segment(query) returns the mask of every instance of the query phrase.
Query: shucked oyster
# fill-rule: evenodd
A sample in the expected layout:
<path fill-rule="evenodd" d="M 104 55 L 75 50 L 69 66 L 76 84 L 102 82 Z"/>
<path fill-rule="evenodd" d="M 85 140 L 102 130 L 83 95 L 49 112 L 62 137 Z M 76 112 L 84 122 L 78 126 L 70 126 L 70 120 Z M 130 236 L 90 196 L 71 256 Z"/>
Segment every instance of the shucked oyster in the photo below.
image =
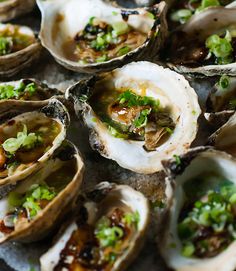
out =
<path fill-rule="evenodd" d="M 43 107 L 40 111 L 27 112 L 19 115 L 11 119 L 0 125 L 0 185 L 13 184 L 29 175 L 41 165 L 41 163 L 49 159 L 53 153 L 61 144 L 65 137 L 67 125 L 69 124 L 69 116 L 65 107 L 56 99 L 52 99 L 47 106 Z"/>
<path fill-rule="evenodd" d="M 38 108 L 45 106 L 48 102 L 51 97 L 55 95 L 61 98 L 63 97 L 57 95 L 62 95 L 62 93 L 55 89 L 50 88 L 46 85 L 34 79 L 21 79 L 23 80 L 0 83 L 0 124 L 6 117 L 14 115 L 15 112 L 18 111 L 22 113 L 25 111 L 33 111 Z"/>
<path fill-rule="evenodd" d="M 0 3 L 0 22 L 5 22 L 24 14 L 28 13 L 29 12 L 34 8 L 35 4 L 35 0 L 1 0 Z"/>
<path fill-rule="evenodd" d="M 232 75 L 236 75 L 236 34 L 236 8 L 215 7 L 213 8 L 209 8 L 193 17 L 177 31 L 172 34 L 168 48 L 167 57 L 168 65 L 178 71 L 185 73 L 193 73 L 210 76 L 223 74 Z"/>
<path fill-rule="evenodd" d="M 212 150 L 204 150 L 204 148 L 199 148 L 192 151 L 185 156 L 179 158 L 176 162 L 167 163 L 173 174 L 169 178 L 173 183 L 173 198 L 169 213 L 169 221 L 166 225 L 164 234 L 162 234 L 159 246 L 162 254 L 168 266 L 176 270 L 183 271 L 195 271 L 199 270 L 204 271 L 210 270 L 219 271 L 233 271 L 236 267 L 235 256 L 236 216 L 235 212 L 236 196 L 236 160 L 230 156 L 223 152 Z"/>
<path fill-rule="evenodd" d="M 149 219 L 149 209 L 148 202 L 142 194 L 125 185 L 118 185 L 106 183 L 100 183 L 93 192 L 88 193 L 83 207 L 80 211 L 79 217 L 72 222 L 64 231 L 53 247 L 40 258 L 41 266 L 41 271 L 84 270 L 92 270 L 97 271 L 102 270 L 117 271 L 125 269 L 138 253 L 143 242 Z"/>
<path fill-rule="evenodd" d="M 42 164 L 41 168 L 36 172 L 30 175 L 25 179 L 14 187 L 14 189 L 0 200 L 0 243 L 9 240 L 14 240 L 24 242 L 35 241 L 44 238 L 47 233 L 53 228 L 60 218 L 64 216 L 68 207 L 78 195 L 78 191 L 82 182 L 83 170 L 83 163 L 75 146 L 70 143 L 65 142 L 56 152 L 52 158 L 46 162 Z"/>
<path fill-rule="evenodd" d="M 0 24 L 0 76 L 9 77 L 15 74 L 24 68 L 28 66 L 38 57 L 41 50 L 41 46 L 35 36 L 33 31 L 29 27 L 17 25 L 7 24 Z"/>
<path fill-rule="evenodd" d="M 142 59 L 146 56 L 150 58 L 156 56 L 164 38 L 166 31 L 166 23 L 165 18 L 166 4 L 163 2 L 150 8 L 127 9 L 123 9 L 114 6 L 102 0 L 86 0 L 80 1 L 74 0 L 46 1 L 38 0 L 37 2 L 42 13 L 42 20 L 40 36 L 43 45 L 48 49 L 58 62 L 67 68 L 75 71 L 84 72 L 96 72 L 110 70 L 134 59 Z"/>
<path fill-rule="evenodd" d="M 201 112 L 198 102 L 197 95 L 184 78 L 176 73 L 149 62 L 137 62 L 126 65 L 122 68 L 89 80 L 83 80 L 71 88 L 67 92 L 67 97 L 73 97 L 75 104 L 75 109 L 80 117 L 81 110 L 85 122 L 91 131 L 90 142 L 93 148 L 99 151 L 101 155 L 114 160 L 123 167 L 141 173 L 153 173 L 162 169 L 161 160 L 183 153 L 188 149 L 195 138 L 198 128 L 197 120 Z"/>

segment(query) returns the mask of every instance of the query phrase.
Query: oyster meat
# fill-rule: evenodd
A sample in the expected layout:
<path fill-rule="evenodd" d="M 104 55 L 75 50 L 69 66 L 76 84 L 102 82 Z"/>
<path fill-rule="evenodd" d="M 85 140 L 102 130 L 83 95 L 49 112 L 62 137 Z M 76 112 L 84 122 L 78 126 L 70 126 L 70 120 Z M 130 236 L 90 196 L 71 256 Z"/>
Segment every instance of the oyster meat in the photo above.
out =
<path fill-rule="evenodd" d="M 69 115 L 65 107 L 57 99 L 51 99 L 48 105 L 37 111 L 29 112 L 21 114 L 7 121 L 0 125 L 0 185 L 13 184 L 29 175 L 41 165 L 41 163 L 49 159 L 53 154 L 56 149 L 60 146 L 66 135 L 66 129 L 69 123 Z"/>
<path fill-rule="evenodd" d="M 78 218 L 69 224 L 52 248 L 40 258 L 41 268 L 42 271 L 65 270 L 65 269 L 76 270 L 110 270 L 112 271 L 125 270 L 138 253 L 142 245 L 145 235 L 149 218 L 149 208 L 147 199 L 140 193 L 125 185 L 118 185 L 107 183 L 102 183 L 95 187 L 95 190 L 87 193 L 83 206 L 79 211 Z"/>
<path fill-rule="evenodd" d="M 34 7 L 36 3 L 35 0 L 1 0 L 0 3 L 0 22 L 5 22 L 15 18 L 19 16 L 27 13 L 33 10 Z"/>
<path fill-rule="evenodd" d="M 82 181 L 83 171 L 83 162 L 75 146 L 69 142 L 64 142 L 51 159 L 42 164 L 40 169 L 27 177 L 23 181 L 19 183 L 6 195 L 0 201 L 0 243 L 11 240 L 25 242 L 30 242 L 42 239 L 58 223 L 60 218 L 64 217 L 68 209 L 76 198 Z"/>
<path fill-rule="evenodd" d="M 169 167 L 168 169 L 169 175 L 168 179 L 172 181 L 173 188 L 172 203 L 169 210 L 169 217 L 168 222 L 165 226 L 165 231 L 161 236 L 159 243 L 160 250 L 168 266 L 179 271 L 195 271 L 199 270 L 204 271 L 210 270 L 219 271 L 232 271 L 236 269 L 235 254 L 235 248 L 236 244 L 235 240 L 236 220 L 235 212 L 236 186 L 236 160 L 226 153 L 201 147 L 193 150 L 184 156 L 179 157 L 178 161 L 170 161 L 164 164 Z"/>
<path fill-rule="evenodd" d="M 15 25 L 9 24 L 0 24 L 0 75 L 2 77 L 9 77 L 14 75 L 20 71 L 24 68 L 30 65 L 34 60 L 38 58 L 41 50 L 41 46 L 34 33 L 33 30 L 26 26 Z"/>
<path fill-rule="evenodd" d="M 198 118 L 201 112 L 198 102 L 197 95 L 184 78 L 176 73 L 149 62 L 135 62 L 127 65 L 120 69 L 104 74 L 99 77 L 81 81 L 67 90 L 66 96 L 74 98 L 75 110 L 80 117 L 82 111 L 84 121 L 91 131 L 90 138 L 91 145 L 94 149 L 99 151 L 101 155 L 114 160 L 121 166 L 136 172 L 149 174 L 162 170 L 161 160 L 186 152 L 195 138 L 198 128 Z"/>
<path fill-rule="evenodd" d="M 225 7 L 212 7 L 200 12 L 197 16 L 193 16 L 191 19 L 172 34 L 166 51 L 166 57 L 168 64 L 168 66 L 182 73 L 189 73 L 189 74 L 210 76 L 227 74 L 226 75 L 236 75 L 236 35 L 235 37 L 236 29 L 236 7 L 229 8 Z"/>
<path fill-rule="evenodd" d="M 166 23 L 165 19 L 166 3 L 162 2 L 149 8 L 123 9 L 112 5 L 102 0 L 89 0 L 77 1 L 73 0 L 47 1 L 38 0 L 37 2 L 42 14 L 42 21 L 40 35 L 43 46 L 46 47 L 58 62 L 67 68 L 79 72 L 87 72 L 89 73 L 110 70 L 135 59 L 143 59 L 145 56 L 151 58 L 155 57 L 161 46 L 166 32 Z"/>
<path fill-rule="evenodd" d="M 33 79 L 23 79 L 21 80 L 8 82 L 0 83 L 0 114 L 1 118 L 0 123 L 2 123 L 5 119 L 15 115 L 16 111 L 20 112 L 29 111 L 33 111 L 38 108 L 45 106 L 49 101 L 52 96 L 57 95 L 57 98 L 63 98 L 63 94 L 56 89 L 49 88 L 46 84 L 44 84 L 37 80 Z"/>

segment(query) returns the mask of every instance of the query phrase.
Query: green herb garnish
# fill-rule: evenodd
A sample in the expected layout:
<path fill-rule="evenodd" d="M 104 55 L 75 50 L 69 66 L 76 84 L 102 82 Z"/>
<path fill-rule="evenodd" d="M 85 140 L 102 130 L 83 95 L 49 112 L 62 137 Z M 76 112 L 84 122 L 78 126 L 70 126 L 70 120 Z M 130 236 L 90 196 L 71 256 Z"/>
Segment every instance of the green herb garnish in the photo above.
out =
<path fill-rule="evenodd" d="M 206 197 L 202 200 L 195 201 L 191 209 L 184 218 L 183 217 L 178 225 L 178 233 L 183 245 L 182 250 L 182 254 L 186 257 L 190 257 L 197 253 L 201 255 L 207 254 L 210 245 L 209 241 L 212 236 L 216 238 L 221 238 L 222 233 L 225 237 L 227 242 L 230 242 L 236 239 L 236 225 L 234 217 L 233 211 L 232 211 L 236 203 L 236 186 L 232 185 L 227 185 L 220 188 L 215 191 L 209 191 Z M 204 237 L 204 240 L 201 239 L 201 235 L 204 230 L 208 232 L 208 235 Z M 216 248 L 220 250 L 225 249 L 225 242 L 222 247 Z"/>
<path fill-rule="evenodd" d="M 17 133 L 17 137 L 15 138 L 10 138 L 5 141 L 2 145 L 3 148 L 7 153 L 12 154 L 13 154 L 21 148 L 23 148 L 29 150 L 33 148 L 37 145 L 42 142 L 42 138 L 34 133 L 31 133 L 27 134 L 27 129 L 26 125 L 23 125 L 23 131 Z"/>
<path fill-rule="evenodd" d="M 225 75 L 222 75 L 219 80 L 218 85 L 223 89 L 224 89 L 228 88 L 229 84 L 229 77 Z"/>
<path fill-rule="evenodd" d="M 233 54 L 233 48 L 231 42 L 231 37 L 229 33 L 230 32 L 227 32 L 225 37 L 223 38 L 216 34 L 212 35 L 211 36 L 207 38 L 205 45 L 206 45 L 206 48 L 208 48 L 210 53 L 212 53 L 216 58 L 216 62 L 219 64 L 228 64 L 232 62 L 233 61 L 233 57 L 232 52 Z"/>
<path fill-rule="evenodd" d="M 102 217 L 98 222 L 96 225 L 95 234 L 96 238 L 100 241 L 99 242 L 102 247 L 107 247 L 109 246 L 114 247 L 117 243 L 122 238 L 124 234 L 123 229 L 117 226 L 110 226 L 110 221 L 108 218 L 104 217 Z"/>
<path fill-rule="evenodd" d="M 145 96 L 139 96 L 129 90 L 126 90 L 119 95 L 118 100 L 119 104 L 121 104 L 127 107 L 142 106 L 151 106 L 156 112 L 159 108 L 159 104 L 160 106 L 159 100 L 156 100 L 151 97 Z"/>
<path fill-rule="evenodd" d="M 141 111 L 139 117 L 133 121 L 134 126 L 137 128 L 141 128 L 146 126 L 148 121 L 148 117 L 152 110 L 151 108 L 149 109 L 145 109 Z"/>
<path fill-rule="evenodd" d="M 21 194 L 13 191 L 9 193 L 8 200 L 9 205 L 16 208 L 21 207 L 23 207 L 29 211 L 30 217 L 31 218 L 35 217 L 41 209 L 40 204 L 40 200 L 45 200 L 50 201 L 55 198 L 56 194 L 56 193 L 53 188 L 48 187 L 46 184 L 35 184 L 30 187 L 30 188 L 25 194 Z"/>
<path fill-rule="evenodd" d="M 0 56 L 6 55 L 10 53 L 11 53 L 13 41 L 12 38 L 8 37 L 0 37 Z"/>
<path fill-rule="evenodd" d="M 130 226 L 135 225 L 136 228 L 138 228 L 138 224 L 140 221 L 140 215 L 138 211 L 137 211 L 133 213 L 126 213 L 123 218 L 122 221 L 122 222 L 126 224 L 130 227 Z"/>
<path fill-rule="evenodd" d="M 30 83 L 26 85 L 22 82 L 21 81 L 18 87 L 14 87 L 13 85 L 6 84 L 0 85 L 0 100 L 7 99 L 18 99 L 25 95 L 26 94 L 30 96 L 31 96 L 36 92 L 37 88 L 37 87 L 35 83 Z"/>

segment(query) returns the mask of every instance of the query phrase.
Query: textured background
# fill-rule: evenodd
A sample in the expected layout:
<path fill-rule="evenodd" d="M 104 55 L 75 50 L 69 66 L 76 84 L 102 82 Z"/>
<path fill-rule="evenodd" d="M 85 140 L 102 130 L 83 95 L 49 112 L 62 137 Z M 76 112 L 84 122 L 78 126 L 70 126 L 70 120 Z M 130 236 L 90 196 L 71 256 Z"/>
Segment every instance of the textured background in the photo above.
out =
<path fill-rule="evenodd" d="M 147 197 L 153 201 L 162 200 L 164 187 L 163 176 L 162 174 L 145 175 L 137 174 L 121 168 L 114 162 L 104 159 L 98 154 L 92 151 L 89 146 L 87 130 L 83 126 L 80 121 L 74 118 L 71 125 L 68 136 L 79 148 L 85 160 L 86 168 L 83 189 L 92 187 L 97 183 L 101 181 L 108 181 L 128 184 L 138 190 L 143 192 Z M 5 259 L 0 261 L 0 271 L 6 271 L 14 270 L 21 271 L 29 271 L 38 270 L 38 260 L 40 256 L 50 245 L 52 237 L 39 243 L 24 245 L 14 243 L 1 245 L 0 248 L 0 259 Z M 69 86 L 81 78 L 85 76 L 68 71 L 58 65 L 48 53 L 44 51 L 38 63 L 34 64 L 35 65 L 12 79 L 15 80 L 27 77 L 33 77 L 43 81 L 52 86 L 64 90 Z M 148 232 L 147 240 L 143 249 L 133 264 L 128 269 L 128 271 L 155 271 L 159 270 L 161 271 L 168 270 L 158 254 L 156 239 L 158 232 L 158 226 L 161 222 L 158 216 L 159 211 L 153 208 L 152 213 L 152 220 Z M 205 80 L 201 79 L 195 80 L 191 79 L 189 83 L 194 87 L 198 94 L 201 105 L 204 106 L 205 100 L 212 84 L 213 80 Z M 14 22 L 31 26 L 37 31 L 39 30 L 40 18 L 38 11 L 35 12 L 20 19 Z M 201 124 L 200 129 L 201 140 L 206 139 L 208 132 L 207 127 Z M 161 223 L 165 225 L 165 220 Z"/>

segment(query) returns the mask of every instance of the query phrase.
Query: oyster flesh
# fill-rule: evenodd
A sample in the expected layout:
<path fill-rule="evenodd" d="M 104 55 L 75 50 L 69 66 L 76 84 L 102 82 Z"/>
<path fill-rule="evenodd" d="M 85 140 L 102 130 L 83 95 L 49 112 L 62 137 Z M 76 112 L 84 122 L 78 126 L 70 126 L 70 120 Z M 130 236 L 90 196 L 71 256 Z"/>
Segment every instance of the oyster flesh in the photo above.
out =
<path fill-rule="evenodd" d="M 186 73 L 191 74 L 205 76 L 223 75 L 224 74 L 232 76 L 236 74 L 236 27 L 236 7 L 229 8 L 225 7 L 213 7 L 207 9 L 192 17 L 182 26 L 175 31 L 172 35 L 169 42 L 168 51 L 166 51 L 166 55 L 168 66 L 182 73 Z"/>
<path fill-rule="evenodd" d="M 15 117 L 6 121 L 0 125 L 0 185 L 13 184 L 29 175 L 53 155 L 54 151 L 59 147 L 65 138 L 66 134 L 66 130 L 69 123 L 69 115 L 66 109 L 62 104 L 62 103 L 55 99 L 51 99 L 48 105 L 37 111 L 29 112 L 18 115 Z"/>
<path fill-rule="evenodd" d="M 41 46 L 34 33 L 33 30 L 26 26 L 17 25 L 9 24 L 0 24 L 0 75 L 2 77 L 10 77 L 14 75 L 26 67 L 28 67 L 33 61 L 39 57 L 41 49 Z"/>
<path fill-rule="evenodd" d="M 88 192 L 83 206 L 80 210 L 78 216 L 64 231 L 53 247 L 40 258 L 41 267 L 41 271 L 48 271 L 69 269 L 74 271 L 77 270 L 92 270 L 96 271 L 101 270 L 114 271 L 125 270 L 132 260 L 138 253 L 143 243 L 149 219 L 149 208 L 147 199 L 141 193 L 134 190 L 130 186 L 112 184 L 104 182 L 95 187 L 94 191 Z"/>
<path fill-rule="evenodd" d="M 37 0 L 37 2 L 42 14 L 42 19 L 40 36 L 43 46 L 47 48 L 54 57 L 58 63 L 69 69 L 79 72 L 83 72 L 90 73 L 111 70 L 135 59 L 143 59 L 144 57 L 155 58 L 162 44 L 167 31 L 166 20 L 165 22 L 166 4 L 162 2 L 149 8 L 124 9 L 110 4 L 102 0 L 69 0 L 49 1 Z"/>
<path fill-rule="evenodd" d="M 184 156 L 179 157 L 178 161 L 172 161 L 164 164 L 168 166 L 171 173 L 167 179 L 171 179 L 173 186 L 173 192 L 172 203 L 169 210 L 169 217 L 168 222 L 165 226 L 165 231 L 161 236 L 159 243 L 159 247 L 164 258 L 169 267 L 179 271 L 195 271 L 199 270 L 204 271 L 212 270 L 217 271 L 232 271 L 236 269 L 235 252 L 235 248 L 236 244 L 235 240 L 236 226 L 235 207 L 236 191 L 236 160 L 226 153 L 201 147 L 193 150 Z"/>
<path fill-rule="evenodd" d="M 0 123 L 2 123 L 5 119 L 15 115 L 20 112 L 22 113 L 25 111 L 33 111 L 44 106 L 48 104 L 49 100 L 52 96 L 57 95 L 57 98 L 62 98 L 64 94 L 56 89 L 49 88 L 48 86 L 35 79 L 22 79 L 22 80 L 7 82 L 0 83 L 0 116 L 1 118 Z"/>
<path fill-rule="evenodd" d="M 82 80 L 67 90 L 66 94 L 67 98 L 73 98 L 75 105 L 75 110 L 80 117 L 82 112 L 84 121 L 91 131 L 90 136 L 90 142 L 92 147 L 105 157 L 114 160 L 121 166 L 136 172 L 149 174 L 162 170 L 161 160 L 170 158 L 174 155 L 178 155 L 186 152 L 195 138 L 198 130 L 198 119 L 201 112 L 196 94 L 185 79 L 181 75 L 157 65 L 149 62 L 136 62 L 127 65 L 110 73 L 106 73 L 98 77 L 87 80 Z"/>
<path fill-rule="evenodd" d="M 31 11 L 34 7 L 36 3 L 35 0 L 1 0 L 0 3 L 0 22 L 5 22 L 15 18 L 19 16 L 27 13 Z"/>
<path fill-rule="evenodd" d="M 64 217 L 69 206 L 71 206 L 78 195 L 78 193 L 82 180 L 84 164 L 76 148 L 71 142 L 64 142 L 60 148 L 55 153 L 52 158 L 42 164 L 40 169 L 27 177 L 23 181 L 19 183 L 6 195 L 0 201 L 0 243 L 11 240 L 25 242 L 30 242 L 42 239 L 58 223 L 60 218 Z"/>

